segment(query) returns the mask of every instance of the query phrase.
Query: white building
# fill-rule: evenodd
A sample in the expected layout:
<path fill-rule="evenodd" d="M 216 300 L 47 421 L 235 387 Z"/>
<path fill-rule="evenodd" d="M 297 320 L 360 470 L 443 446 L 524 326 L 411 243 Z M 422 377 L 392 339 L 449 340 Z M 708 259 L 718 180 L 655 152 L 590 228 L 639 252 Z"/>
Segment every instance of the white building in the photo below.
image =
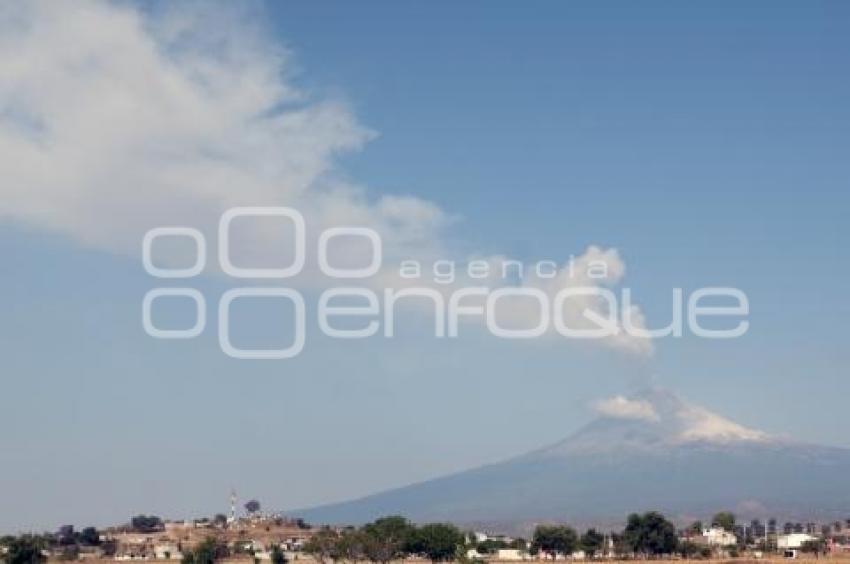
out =
<path fill-rule="evenodd" d="M 161 543 L 154 546 L 154 557 L 158 560 L 181 560 L 183 556 L 178 546 L 173 543 Z"/>
<path fill-rule="evenodd" d="M 711 528 L 703 530 L 702 535 L 705 542 L 710 546 L 722 547 L 733 546 L 737 544 L 737 538 L 733 533 L 729 532 L 722 528 L 718 527 L 711 527 Z"/>
<path fill-rule="evenodd" d="M 509 544 L 515 540 L 511 537 L 503 534 L 489 534 L 485 532 L 476 531 L 473 534 L 475 538 L 476 542 L 480 543 L 488 540 L 505 542 Z"/>
<path fill-rule="evenodd" d="M 800 549 L 805 542 L 817 540 L 816 537 L 806 533 L 794 533 L 790 534 L 777 536 L 777 548 L 782 549 Z"/>

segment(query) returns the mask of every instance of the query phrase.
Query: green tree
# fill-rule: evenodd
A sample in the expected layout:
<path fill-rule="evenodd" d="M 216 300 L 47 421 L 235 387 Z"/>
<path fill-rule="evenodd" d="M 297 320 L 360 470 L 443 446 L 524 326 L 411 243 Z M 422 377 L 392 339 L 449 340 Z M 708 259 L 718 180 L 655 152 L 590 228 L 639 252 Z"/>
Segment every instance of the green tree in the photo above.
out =
<path fill-rule="evenodd" d="M 5 564 L 41 564 L 45 562 L 47 558 L 42 554 L 43 542 L 39 539 L 30 535 L 24 535 L 13 539 L 6 544 Z"/>
<path fill-rule="evenodd" d="M 464 546 L 464 536 L 461 531 L 451 524 L 439 523 L 430 523 L 416 529 L 411 538 L 409 544 L 410 552 L 426 556 L 433 562 L 440 562 L 453 560 L 457 554 L 458 548 Z"/>
<path fill-rule="evenodd" d="M 117 551 L 118 545 L 117 541 L 114 539 L 107 539 L 102 541 L 100 545 L 100 549 L 102 552 L 104 557 L 109 558 L 114 557 Z"/>
<path fill-rule="evenodd" d="M 626 541 L 624 533 L 613 532 L 611 535 L 611 539 L 614 553 L 618 558 L 623 559 L 631 554 L 632 550 Z"/>
<path fill-rule="evenodd" d="M 275 545 L 272 549 L 270 556 L 271 564 L 287 564 L 287 560 L 288 561 L 284 552 L 279 545 Z"/>
<path fill-rule="evenodd" d="M 514 538 L 509 544 L 509 548 L 520 550 L 524 551 L 528 549 L 528 542 L 523 538 Z"/>
<path fill-rule="evenodd" d="M 688 559 L 693 558 L 701 554 L 701 546 L 694 542 L 689 540 L 684 541 L 679 544 L 678 551 L 682 558 Z"/>
<path fill-rule="evenodd" d="M 481 554 L 493 554 L 499 549 L 503 549 L 508 547 L 507 543 L 501 540 L 492 539 L 488 539 L 481 542 L 476 545 L 476 550 Z"/>
<path fill-rule="evenodd" d="M 331 553 L 332 560 L 337 561 L 345 561 L 354 563 L 365 558 L 365 545 L 370 541 L 363 532 L 352 528 L 348 528 L 341 532 L 338 536 Z"/>
<path fill-rule="evenodd" d="M 571 527 L 559 525 L 540 525 L 535 528 L 532 540 L 532 552 L 542 552 L 549 555 L 554 560 L 558 553 L 566 556 L 574 552 L 578 544 L 577 534 Z"/>
<path fill-rule="evenodd" d="M 304 545 L 303 550 L 314 558 L 320 564 L 324 564 L 333 558 L 336 553 L 336 546 L 339 539 L 339 533 L 332 529 L 325 527 L 316 532 Z"/>
<path fill-rule="evenodd" d="M 80 543 L 85 546 L 97 546 L 101 543 L 100 539 L 100 535 L 95 527 L 86 527 L 80 532 L 79 539 Z"/>
<path fill-rule="evenodd" d="M 147 533 L 159 531 L 163 529 L 163 524 L 161 519 L 157 516 L 137 515 L 131 519 L 130 525 L 135 532 L 143 533 Z"/>
<path fill-rule="evenodd" d="M 593 528 L 590 528 L 581 536 L 579 545 L 588 557 L 593 558 L 602 549 L 604 541 L 604 535 Z"/>
<path fill-rule="evenodd" d="M 253 514 L 259 512 L 261 508 L 260 502 L 254 499 L 245 503 L 244 508 L 249 514 Z"/>
<path fill-rule="evenodd" d="M 809 540 L 805 541 L 801 544 L 801 549 L 803 552 L 813 554 L 817 556 L 826 552 L 826 540 L 818 538 L 820 539 Z"/>
<path fill-rule="evenodd" d="M 728 532 L 734 532 L 735 526 L 735 517 L 733 513 L 728 511 L 723 511 L 715 514 L 712 520 L 712 526 L 720 527 L 721 528 Z"/>
<path fill-rule="evenodd" d="M 702 521 L 696 520 L 688 526 L 687 532 L 698 535 L 702 533 L 704 527 Z"/>
<path fill-rule="evenodd" d="M 73 525 L 62 525 L 56 534 L 56 540 L 60 545 L 65 546 L 76 544 L 76 533 Z"/>
<path fill-rule="evenodd" d="M 213 537 L 209 537 L 200 543 L 192 549 L 185 552 L 182 560 L 183 564 L 213 564 L 228 556 L 227 547 Z"/>
<path fill-rule="evenodd" d="M 406 518 L 399 516 L 388 516 L 379 519 L 362 527 L 364 554 L 371 562 L 386 563 L 404 556 L 405 549 L 409 544 L 415 529 Z"/>
<path fill-rule="evenodd" d="M 624 533 L 624 539 L 628 547 L 635 553 L 645 555 L 654 555 L 670 554 L 676 551 L 678 542 L 675 526 L 661 514 L 657 512 L 647 512 L 642 515 L 634 514 L 629 515 Z"/>

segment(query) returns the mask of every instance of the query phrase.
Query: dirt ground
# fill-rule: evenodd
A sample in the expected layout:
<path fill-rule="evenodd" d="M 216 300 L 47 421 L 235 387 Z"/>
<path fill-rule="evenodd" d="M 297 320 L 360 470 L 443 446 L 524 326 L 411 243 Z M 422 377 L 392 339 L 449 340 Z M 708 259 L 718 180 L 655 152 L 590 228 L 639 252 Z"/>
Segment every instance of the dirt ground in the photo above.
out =
<path fill-rule="evenodd" d="M 591 561 L 569 561 L 559 560 L 558 563 L 574 562 L 577 564 L 594 562 L 600 564 L 670 564 L 674 562 L 701 564 L 840 564 L 850 564 L 850 554 L 820 556 L 819 558 L 808 557 L 793 559 L 787 559 L 779 557 L 768 557 L 757 559 L 748 556 L 736 558 L 708 559 L 682 559 L 677 557 L 655 560 L 607 560 L 599 559 Z M 248 564 L 254 561 L 248 557 L 227 558 L 220 564 Z M 547 560 L 522 560 L 518 561 L 498 560 L 493 560 L 489 562 L 504 564 L 535 563 L 546 564 Z M 295 558 L 289 561 L 301 564 L 318 564 L 313 558 L 307 555 L 300 554 Z M 398 564 L 431 564 L 428 560 L 410 558 L 398 562 Z M 146 560 L 141 562 L 148 564 L 178 564 L 177 560 Z M 117 562 L 111 559 L 87 559 L 84 561 L 93 564 L 103 564 Z M 372 564 L 365 561 L 361 563 L 344 563 L 347 564 Z"/>

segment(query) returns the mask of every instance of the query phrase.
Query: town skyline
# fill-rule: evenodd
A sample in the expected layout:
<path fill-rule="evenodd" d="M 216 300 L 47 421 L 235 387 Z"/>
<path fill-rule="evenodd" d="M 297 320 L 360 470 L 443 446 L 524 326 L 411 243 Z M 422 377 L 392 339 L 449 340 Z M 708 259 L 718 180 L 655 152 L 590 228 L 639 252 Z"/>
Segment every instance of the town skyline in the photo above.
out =
<path fill-rule="evenodd" d="M 360 526 L 316 526 L 301 520 L 263 512 L 259 500 L 246 502 L 244 516 L 217 514 L 211 517 L 176 522 L 151 515 L 137 515 L 124 524 L 100 528 L 63 525 L 54 533 L 0 535 L 0 554 L 7 564 L 18 564 L 58 560 L 116 561 L 141 560 L 195 562 L 244 561 L 282 563 L 292 560 L 311 559 L 317 562 L 368 561 L 379 563 L 394 561 L 519 561 L 561 559 L 580 561 L 667 558 L 677 555 L 688 560 L 749 557 L 764 558 L 832 557 L 841 559 L 850 549 L 850 518 L 821 524 L 816 522 L 780 524 L 776 519 L 742 521 L 729 511 L 715 512 L 712 517 L 677 526 L 659 512 L 630 513 L 621 524 L 611 527 L 576 528 L 560 520 L 527 525 L 517 533 L 495 532 L 494 527 L 477 528 L 469 523 L 464 529 L 447 522 L 418 524 L 400 515 L 385 515 Z"/>

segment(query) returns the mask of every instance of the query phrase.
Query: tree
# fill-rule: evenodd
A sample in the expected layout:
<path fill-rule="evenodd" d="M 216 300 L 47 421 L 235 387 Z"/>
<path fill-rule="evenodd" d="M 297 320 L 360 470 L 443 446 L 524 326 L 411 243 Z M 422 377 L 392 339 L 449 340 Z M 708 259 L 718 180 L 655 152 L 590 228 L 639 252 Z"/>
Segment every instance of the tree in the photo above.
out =
<path fill-rule="evenodd" d="M 45 562 L 46 558 L 42 552 L 42 542 L 35 537 L 28 535 L 24 535 L 10 541 L 6 545 L 5 564 L 41 564 Z"/>
<path fill-rule="evenodd" d="M 261 505 L 259 501 L 255 499 L 252 499 L 245 503 L 244 508 L 249 514 L 253 514 L 259 512 L 261 508 Z"/>
<path fill-rule="evenodd" d="M 491 554 L 495 553 L 498 549 L 502 549 L 507 548 L 507 543 L 501 540 L 492 539 L 488 539 L 481 542 L 476 545 L 476 550 L 481 554 Z"/>
<path fill-rule="evenodd" d="M 415 529 L 406 518 L 399 516 L 388 516 L 379 519 L 362 527 L 363 539 L 363 546 L 365 555 L 371 562 L 386 563 L 402 557 L 414 533 Z"/>
<path fill-rule="evenodd" d="M 85 527 L 81 532 L 79 536 L 79 540 L 82 545 L 87 546 L 97 546 L 101 544 L 100 537 L 99 533 L 95 527 Z"/>
<path fill-rule="evenodd" d="M 805 540 L 801 545 L 801 550 L 806 553 L 810 553 L 816 556 L 826 552 L 826 543 L 824 539 Z"/>
<path fill-rule="evenodd" d="M 723 511 L 715 514 L 712 520 L 712 526 L 718 527 L 728 532 L 734 532 L 735 526 L 735 518 L 734 514 L 728 511 Z"/>
<path fill-rule="evenodd" d="M 427 556 L 433 562 L 440 562 L 454 560 L 458 547 L 464 546 L 464 536 L 461 531 L 451 524 L 437 523 L 430 523 L 416 529 L 409 542 L 409 547 L 412 552 Z"/>
<path fill-rule="evenodd" d="M 514 538 L 509 544 L 509 548 L 524 551 L 528 549 L 528 542 L 523 538 Z"/>
<path fill-rule="evenodd" d="M 114 557 L 117 552 L 118 546 L 118 542 L 114 539 L 107 539 L 102 541 L 100 545 L 100 549 L 102 552 L 104 557 L 111 558 L 109 557 Z"/>
<path fill-rule="evenodd" d="M 325 527 L 316 532 L 304 545 L 303 549 L 306 553 L 311 555 L 319 564 L 326 564 L 336 553 L 336 545 L 339 539 L 339 534 L 335 530 Z"/>
<path fill-rule="evenodd" d="M 279 545 L 275 545 L 272 550 L 270 556 L 271 564 L 287 564 L 288 561 L 285 554 Z"/>
<path fill-rule="evenodd" d="M 142 533 L 147 533 L 159 531 L 163 529 L 163 524 L 161 519 L 157 516 L 137 515 L 131 519 L 131 527 L 134 531 Z"/>
<path fill-rule="evenodd" d="M 689 559 L 695 557 L 701 553 L 701 546 L 693 541 L 687 540 L 680 543 L 678 549 L 679 553 L 682 558 Z"/>
<path fill-rule="evenodd" d="M 692 534 L 697 535 L 701 534 L 703 530 L 703 524 L 701 520 L 696 520 L 688 526 L 687 531 Z"/>
<path fill-rule="evenodd" d="M 632 553 L 631 548 L 626 542 L 624 533 L 612 532 L 610 536 L 613 552 L 618 559 L 624 559 Z"/>
<path fill-rule="evenodd" d="M 594 528 L 590 528 L 581 536 L 579 544 L 581 548 L 589 558 L 593 558 L 602 549 L 604 541 L 604 536 Z"/>
<path fill-rule="evenodd" d="M 549 555 L 554 560 L 559 553 L 565 556 L 572 554 L 576 549 L 578 542 L 577 534 L 571 527 L 556 525 L 540 525 L 535 528 L 532 541 L 532 550 L 535 552 L 543 552 Z"/>
<path fill-rule="evenodd" d="M 365 554 L 365 544 L 370 541 L 363 532 L 353 528 L 349 528 L 342 531 L 339 535 L 332 549 L 331 558 L 335 561 L 351 562 L 352 564 L 364 558 Z"/>
<path fill-rule="evenodd" d="M 56 534 L 56 539 L 59 545 L 63 546 L 67 546 L 72 544 L 76 544 L 76 534 L 73 525 L 62 525 L 58 530 Z"/>
<path fill-rule="evenodd" d="M 218 526 L 224 526 L 227 522 L 227 517 L 225 514 L 219 513 L 213 517 L 213 523 Z"/>
<path fill-rule="evenodd" d="M 658 512 L 648 512 L 642 515 L 634 514 L 629 515 L 626 528 L 624 532 L 624 539 L 628 547 L 635 553 L 646 555 L 652 555 L 671 554 L 677 549 L 678 539 L 674 525 Z"/>
<path fill-rule="evenodd" d="M 210 537 L 200 543 L 193 549 L 185 552 L 182 561 L 183 564 L 214 564 L 220 560 L 228 556 L 228 551 L 226 546 L 218 541 L 214 537 Z"/>

